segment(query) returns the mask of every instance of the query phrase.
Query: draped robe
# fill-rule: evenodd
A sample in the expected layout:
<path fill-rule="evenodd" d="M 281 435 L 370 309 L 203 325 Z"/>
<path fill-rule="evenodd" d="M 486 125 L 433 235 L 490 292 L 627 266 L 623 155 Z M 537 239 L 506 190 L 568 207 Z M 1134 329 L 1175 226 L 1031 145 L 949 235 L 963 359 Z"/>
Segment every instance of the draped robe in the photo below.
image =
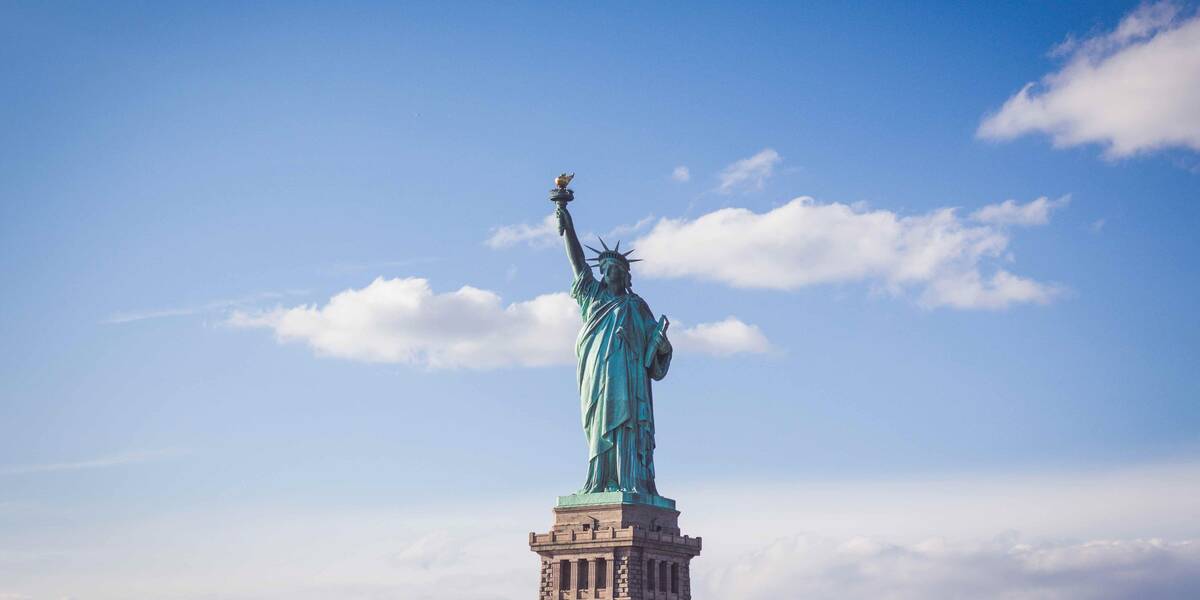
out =
<path fill-rule="evenodd" d="M 576 276 L 571 295 L 579 304 L 584 322 L 576 343 L 577 371 L 583 426 L 589 449 L 589 466 L 586 484 L 580 493 L 620 491 L 657 495 L 653 468 L 654 426 L 651 379 L 660 380 L 667 374 L 672 353 L 656 354 L 649 368 L 644 367 L 644 357 L 657 323 L 647 304 L 632 291 L 619 295 L 613 293 L 588 270 Z"/>

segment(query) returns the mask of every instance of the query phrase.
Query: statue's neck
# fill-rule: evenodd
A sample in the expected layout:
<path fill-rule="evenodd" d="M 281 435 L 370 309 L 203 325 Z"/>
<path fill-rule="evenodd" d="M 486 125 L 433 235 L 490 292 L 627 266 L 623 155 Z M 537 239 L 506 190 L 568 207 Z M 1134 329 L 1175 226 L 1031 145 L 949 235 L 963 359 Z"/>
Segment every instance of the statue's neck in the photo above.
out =
<path fill-rule="evenodd" d="M 618 288 L 613 286 L 606 283 L 606 286 L 610 292 L 614 295 L 618 296 L 622 296 L 627 294 L 627 288 L 623 287 Z"/>

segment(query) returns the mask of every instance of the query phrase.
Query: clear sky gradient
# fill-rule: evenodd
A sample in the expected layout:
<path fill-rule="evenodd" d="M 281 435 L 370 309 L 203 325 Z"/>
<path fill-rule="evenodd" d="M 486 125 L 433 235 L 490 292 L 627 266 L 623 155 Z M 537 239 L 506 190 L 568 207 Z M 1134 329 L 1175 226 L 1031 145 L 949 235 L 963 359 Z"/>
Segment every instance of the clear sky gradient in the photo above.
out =
<path fill-rule="evenodd" d="M 547 526 L 552 499 L 581 485 L 586 457 L 564 324 L 532 308 L 522 321 L 509 304 L 545 298 L 548 305 L 571 285 L 570 271 L 557 237 L 542 229 L 552 177 L 575 171 L 572 207 L 579 230 L 647 244 L 632 284 L 656 312 L 672 317 L 672 333 L 689 339 L 657 392 L 659 491 L 680 501 L 685 529 L 722 525 L 716 490 L 873 489 L 871 481 L 957 481 L 974 491 L 1000 480 L 1053 494 L 1057 478 L 1115 493 L 1128 482 L 1200 482 L 1200 39 L 1193 5 L 1164 16 L 1132 3 L 333 5 L 208 3 L 8 3 L 0 8 L 0 598 L 319 598 L 333 587 L 300 588 L 271 579 L 282 544 L 341 544 L 400 569 L 321 571 L 320 585 L 344 585 L 337 597 L 419 598 L 439 587 L 435 565 L 512 555 L 504 592 L 483 592 L 483 582 L 439 598 L 502 598 L 533 594 L 535 563 L 521 532 Z M 459 323 L 485 309 L 443 296 L 468 285 L 500 296 L 484 327 L 525 332 L 490 369 L 429 360 Z M 398 326 L 387 311 L 365 313 L 363 330 L 348 331 L 336 315 L 320 312 L 342 291 L 364 292 L 378 279 L 425 278 L 432 305 Z M 981 537 L 1023 527 L 1022 536 L 1183 540 L 1200 537 L 1195 509 L 1147 520 L 1145 528 L 1042 529 L 1037 519 L 989 522 Z M 1165 104 L 1105 96 L 1104 72 L 1079 74 L 1071 65 L 1143 60 L 1168 35 L 1170 69 L 1133 65 L 1172 91 L 1157 95 Z M 910 280 L 887 252 L 938 252 L 947 235 L 991 236 L 1001 247 L 955 255 L 942 269 Z M 278 537 L 281 547 L 257 548 L 273 532 L 209 546 L 163 540 L 189 531 L 251 531 L 236 524 L 302 521 L 336 529 Z M 977 273 L 986 283 L 999 271 L 1033 287 L 956 302 L 929 300 L 937 287 Z M 946 207 L 948 222 L 900 250 L 889 249 L 878 263 L 861 259 L 855 241 L 920 228 Z M 457 530 L 432 524 L 513 521 L 511 539 L 500 535 L 485 550 L 455 551 Z M 773 590 L 769 573 L 700 582 L 706 598 L 756 598 Z M 792 526 L 776 535 L 866 536 L 894 531 Z M 1149 490 L 1095 523 L 1148 513 Z M 890 488 L 887 511 L 939 503 Z M 766 228 L 700 224 L 724 208 Z M 797 562 L 820 563 L 822 544 L 793 542 Z M 363 349 L 411 344 L 415 353 L 388 360 Z M 1182 558 L 1183 581 L 1197 585 L 1200 561 Z M 1036 81 L 1036 105 L 1005 104 Z M 730 569 L 719 548 L 696 571 Z M 245 570 L 226 568 L 221 557 L 246 552 Z M 394 539 L 356 544 L 394 523 Z M 1174 120 L 1124 119 L 1140 110 Z M 782 241 L 762 247 L 759 233 L 774 231 Z M 911 537 L 946 536 L 934 524 Z M 864 214 L 901 224 L 867 226 Z M 747 284 L 730 272 L 764 273 Z M 1174 490 L 1193 500 L 1200 484 Z"/>

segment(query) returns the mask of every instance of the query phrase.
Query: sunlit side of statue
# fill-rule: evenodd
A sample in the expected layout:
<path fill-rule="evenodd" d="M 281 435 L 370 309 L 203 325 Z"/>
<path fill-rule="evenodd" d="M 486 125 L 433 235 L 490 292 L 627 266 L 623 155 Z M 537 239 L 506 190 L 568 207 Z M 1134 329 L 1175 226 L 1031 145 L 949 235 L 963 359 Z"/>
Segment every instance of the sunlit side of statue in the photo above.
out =
<path fill-rule="evenodd" d="M 646 302 L 631 290 L 630 252 L 621 253 L 619 241 L 611 250 L 601 239 L 602 251 L 589 247 L 597 255 L 592 259 L 586 258 L 566 205 L 573 197 L 566 188 L 572 177 L 564 173 L 555 182 L 559 192 L 551 197 L 558 205 L 556 214 L 574 276 L 571 295 L 578 303 L 584 323 L 576 341 L 577 371 L 583 426 L 589 449 L 589 462 L 586 481 L 579 493 L 620 492 L 657 496 L 653 458 L 655 430 L 651 381 L 665 378 L 672 358 L 672 347 L 666 336 L 667 319 L 656 320 Z M 595 278 L 591 268 L 599 269 L 601 280 Z"/>

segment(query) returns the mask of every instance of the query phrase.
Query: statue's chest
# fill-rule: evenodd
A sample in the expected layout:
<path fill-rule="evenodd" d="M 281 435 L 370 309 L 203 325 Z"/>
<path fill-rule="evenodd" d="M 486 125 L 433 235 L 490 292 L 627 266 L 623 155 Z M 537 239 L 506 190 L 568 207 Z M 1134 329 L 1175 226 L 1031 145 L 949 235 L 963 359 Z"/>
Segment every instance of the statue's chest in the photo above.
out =
<path fill-rule="evenodd" d="M 615 344 L 639 347 L 645 343 L 645 334 L 640 316 L 640 307 L 635 299 L 627 298 L 615 298 L 598 307 L 595 317 L 604 321 L 598 324 L 611 335 Z"/>

